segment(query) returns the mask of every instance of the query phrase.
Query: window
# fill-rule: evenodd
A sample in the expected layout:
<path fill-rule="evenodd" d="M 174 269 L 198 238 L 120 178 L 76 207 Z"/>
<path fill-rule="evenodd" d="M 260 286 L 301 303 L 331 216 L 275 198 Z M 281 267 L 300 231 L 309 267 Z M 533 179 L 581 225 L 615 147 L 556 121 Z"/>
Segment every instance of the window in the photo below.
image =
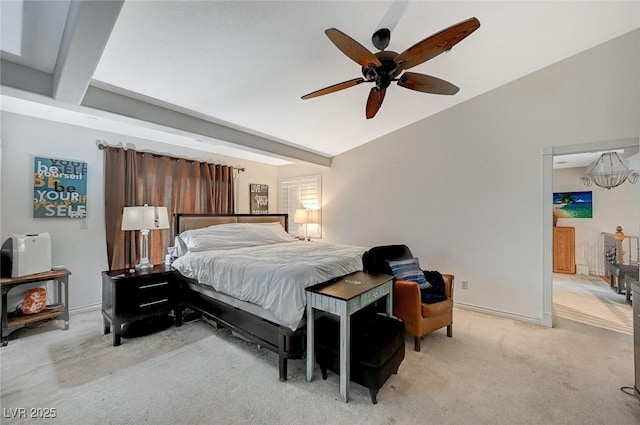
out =
<path fill-rule="evenodd" d="M 307 237 L 321 238 L 321 208 L 322 204 L 321 197 L 321 175 L 312 175 L 314 176 L 294 177 L 280 181 L 279 186 L 280 199 L 279 200 L 279 208 L 281 213 L 287 213 L 289 217 L 289 233 L 294 236 L 304 236 L 305 232 L 304 224 L 298 224 L 294 222 L 295 210 L 300 208 L 313 209 L 319 210 L 318 218 L 319 224 L 307 224 Z"/>

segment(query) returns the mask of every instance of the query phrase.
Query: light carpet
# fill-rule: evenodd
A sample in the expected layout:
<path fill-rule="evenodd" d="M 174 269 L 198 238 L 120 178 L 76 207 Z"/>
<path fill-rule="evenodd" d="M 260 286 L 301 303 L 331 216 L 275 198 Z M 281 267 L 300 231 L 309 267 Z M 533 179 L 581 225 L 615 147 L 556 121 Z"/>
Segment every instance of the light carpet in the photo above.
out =
<path fill-rule="evenodd" d="M 413 337 L 407 336 L 405 361 L 379 392 L 377 405 L 372 405 L 367 389 L 352 383 L 348 404 L 340 401 L 338 376 L 331 373 L 324 382 L 317 367 L 314 382 L 305 381 L 305 360 L 290 361 L 288 382 L 278 382 L 277 355 L 232 336 L 199 320 L 141 338 L 125 339 L 120 347 L 112 347 L 111 335 L 102 335 L 102 320 L 99 310 L 72 315 L 69 331 L 61 331 L 53 321 L 42 328 L 14 332 L 7 347 L 0 349 L 2 424 L 219 424 L 575 424 L 596 424 L 619 425 L 640 424 L 640 400 L 621 391 L 619 387 L 633 385 L 633 344 L 631 335 L 561 318 L 552 329 L 455 308 L 454 338 L 447 338 L 444 328 L 424 338 L 421 352 L 413 351 Z M 11 418 L 8 409 L 27 408 L 56 408 L 57 418 L 48 420 Z"/>

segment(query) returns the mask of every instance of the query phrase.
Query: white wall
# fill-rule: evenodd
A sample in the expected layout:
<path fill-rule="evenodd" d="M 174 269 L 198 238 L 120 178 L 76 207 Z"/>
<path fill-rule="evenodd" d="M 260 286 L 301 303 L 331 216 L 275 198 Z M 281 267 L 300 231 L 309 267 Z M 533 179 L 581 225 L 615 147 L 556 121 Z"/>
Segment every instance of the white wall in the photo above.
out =
<path fill-rule="evenodd" d="M 604 275 L 604 264 L 602 232 L 615 233 L 616 226 L 621 225 L 626 236 L 639 236 L 640 214 L 640 193 L 638 185 L 633 185 L 627 182 L 612 190 L 607 190 L 596 186 L 586 187 L 581 183 L 580 179 L 587 171 L 586 166 L 577 168 L 559 169 L 553 171 L 553 192 L 592 191 L 593 209 L 593 218 L 559 218 L 557 225 L 575 227 L 575 250 L 576 264 L 584 264 L 589 266 L 589 273 L 595 275 Z"/>
<path fill-rule="evenodd" d="M 452 273 L 456 276 L 455 300 L 459 305 L 538 323 L 542 322 L 542 148 L 635 137 L 640 131 L 640 29 L 629 34 L 556 64 L 334 158 L 332 168 L 323 172 L 323 231 L 328 240 L 370 246 L 393 243 L 407 243 L 426 269 Z M 303 172 L 299 167 L 280 167 L 280 177 Z M 461 280 L 469 281 L 469 289 L 461 289 Z M 375 119 L 384 119 L 384 105 Z"/>
<path fill-rule="evenodd" d="M 249 183 L 261 183 L 270 185 L 270 211 L 277 211 L 277 167 L 240 159 L 209 154 L 204 152 L 172 146 L 155 141 L 141 139 L 9 113 L 2 113 L 1 217 L 0 228 L 2 241 L 16 233 L 50 232 L 52 240 L 52 261 L 54 265 L 64 264 L 72 273 L 70 280 L 70 307 L 74 309 L 101 304 L 101 272 L 107 268 L 104 210 L 103 152 L 96 147 L 96 140 L 102 140 L 111 145 L 122 143 L 126 145 L 133 144 L 137 150 L 148 150 L 197 159 L 203 159 L 245 167 L 246 171 L 239 176 L 239 201 L 237 205 L 237 212 L 249 213 Z M 88 163 L 88 229 L 81 229 L 81 220 L 60 218 L 32 218 L 33 180 L 33 156 L 39 156 L 80 160 Z"/>

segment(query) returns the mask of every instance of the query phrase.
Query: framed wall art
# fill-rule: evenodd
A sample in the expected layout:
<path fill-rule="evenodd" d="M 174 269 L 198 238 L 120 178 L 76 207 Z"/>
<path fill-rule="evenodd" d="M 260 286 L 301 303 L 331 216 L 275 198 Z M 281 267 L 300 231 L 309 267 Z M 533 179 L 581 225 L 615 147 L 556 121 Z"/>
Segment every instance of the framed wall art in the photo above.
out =
<path fill-rule="evenodd" d="M 269 186 L 264 184 L 250 184 L 250 214 L 269 214 L 269 196 L 268 194 Z"/>
<path fill-rule="evenodd" d="M 579 192 L 563 192 L 553 193 L 553 215 L 559 218 L 593 218 L 592 191 L 581 191 Z"/>
<path fill-rule="evenodd" d="M 33 199 L 33 218 L 87 218 L 87 163 L 79 161 L 44 157 L 34 157 Z"/>

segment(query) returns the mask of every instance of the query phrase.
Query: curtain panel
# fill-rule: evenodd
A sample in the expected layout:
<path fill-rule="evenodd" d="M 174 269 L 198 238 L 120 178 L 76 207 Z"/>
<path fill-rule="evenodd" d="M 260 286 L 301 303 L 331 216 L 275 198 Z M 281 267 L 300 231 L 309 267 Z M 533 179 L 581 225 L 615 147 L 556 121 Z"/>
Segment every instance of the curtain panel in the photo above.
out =
<path fill-rule="evenodd" d="M 166 206 L 170 216 L 170 230 L 154 230 L 149 233 L 149 259 L 152 264 L 162 264 L 168 247 L 173 245 L 174 225 L 173 217 L 175 213 L 206 213 L 229 214 L 234 213 L 234 167 L 155 154 L 128 149 L 105 147 L 104 152 L 105 190 L 105 216 L 108 263 L 110 270 L 132 267 L 139 262 L 140 232 L 121 231 L 123 208 L 127 206 Z"/>

